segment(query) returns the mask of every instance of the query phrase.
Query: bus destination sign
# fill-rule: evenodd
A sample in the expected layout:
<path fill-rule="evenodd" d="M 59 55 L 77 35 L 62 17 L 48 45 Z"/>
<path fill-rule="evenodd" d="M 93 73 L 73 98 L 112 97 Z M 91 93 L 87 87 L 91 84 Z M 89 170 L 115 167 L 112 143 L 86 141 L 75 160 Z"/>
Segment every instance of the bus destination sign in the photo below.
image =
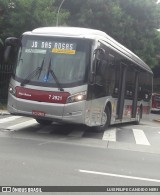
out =
<path fill-rule="evenodd" d="M 47 41 L 38 41 L 32 40 L 34 41 L 29 40 L 27 44 L 27 48 L 32 49 L 51 49 L 51 52 L 55 53 L 68 54 L 76 54 L 76 43 L 64 42 L 60 42 L 56 41 L 58 42 L 53 41 L 55 42 Z"/>

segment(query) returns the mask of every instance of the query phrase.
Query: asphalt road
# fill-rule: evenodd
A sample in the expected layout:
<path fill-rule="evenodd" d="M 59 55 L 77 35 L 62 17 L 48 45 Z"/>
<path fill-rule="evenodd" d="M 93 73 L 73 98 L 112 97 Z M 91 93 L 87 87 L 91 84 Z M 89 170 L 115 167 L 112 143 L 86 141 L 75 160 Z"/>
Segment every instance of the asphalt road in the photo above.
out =
<path fill-rule="evenodd" d="M 111 131 L 110 138 L 104 139 L 109 135 L 106 136 L 90 132 L 86 132 L 87 136 L 82 136 L 80 131 L 74 130 L 75 127 L 72 127 L 73 132 L 68 132 L 73 136 L 68 136 L 66 126 L 59 127 L 60 133 L 50 131 L 51 127 L 42 127 L 36 124 L 29 126 L 20 126 L 15 130 L 14 122 L 9 120 L 10 116 L 0 116 L 0 185 L 3 186 L 17 185 L 24 186 L 29 185 L 34 186 L 118 186 L 160 186 L 160 131 L 159 123 L 152 120 L 155 119 L 159 119 L 160 115 L 151 114 L 149 118 L 142 121 L 141 125 L 126 124 L 113 126 L 107 131 Z M 134 129 L 139 129 L 139 133 L 138 136 L 142 136 L 139 143 L 137 138 L 133 142 L 133 136 L 130 131 Z M 29 119 L 19 117 L 18 122 L 24 122 Z M 116 140 L 113 139 L 112 134 L 116 128 Z M 145 135 L 148 142 L 146 142 L 144 135 Z M 5 118 L 7 122 L 3 122 Z M 145 133 L 141 135 L 142 131 Z M 42 133 L 37 133 L 38 131 Z"/>

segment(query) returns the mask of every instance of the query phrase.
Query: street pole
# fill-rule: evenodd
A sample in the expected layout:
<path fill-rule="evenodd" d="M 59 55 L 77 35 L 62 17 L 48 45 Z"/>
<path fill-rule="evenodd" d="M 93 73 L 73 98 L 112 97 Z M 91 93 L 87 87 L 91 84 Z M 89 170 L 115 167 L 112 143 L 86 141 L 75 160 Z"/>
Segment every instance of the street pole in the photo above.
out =
<path fill-rule="evenodd" d="M 59 17 L 59 14 L 61 7 L 65 0 L 62 0 L 62 1 L 58 9 L 57 14 L 56 26 L 58 26 L 58 22 L 60 21 L 58 21 Z"/>

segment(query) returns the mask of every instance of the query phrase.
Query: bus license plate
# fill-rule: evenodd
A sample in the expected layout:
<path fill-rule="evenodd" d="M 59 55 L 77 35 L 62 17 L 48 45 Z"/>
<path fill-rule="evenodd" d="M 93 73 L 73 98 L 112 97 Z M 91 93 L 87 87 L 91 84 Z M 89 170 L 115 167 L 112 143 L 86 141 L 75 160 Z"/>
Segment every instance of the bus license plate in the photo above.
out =
<path fill-rule="evenodd" d="M 32 114 L 35 116 L 45 116 L 45 113 L 41 111 L 32 110 Z"/>

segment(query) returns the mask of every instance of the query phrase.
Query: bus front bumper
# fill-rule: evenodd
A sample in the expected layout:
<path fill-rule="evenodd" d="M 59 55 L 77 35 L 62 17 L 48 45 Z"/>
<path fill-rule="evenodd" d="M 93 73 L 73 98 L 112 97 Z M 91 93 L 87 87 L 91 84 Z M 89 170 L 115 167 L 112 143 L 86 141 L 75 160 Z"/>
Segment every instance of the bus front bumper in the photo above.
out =
<path fill-rule="evenodd" d="M 8 99 L 8 111 L 12 114 L 17 115 L 26 116 L 34 118 L 40 118 L 50 120 L 57 122 L 66 123 L 70 123 L 85 124 L 85 101 L 78 102 L 66 104 L 49 103 L 33 101 L 21 99 L 17 98 L 11 94 L 9 94 Z"/>

